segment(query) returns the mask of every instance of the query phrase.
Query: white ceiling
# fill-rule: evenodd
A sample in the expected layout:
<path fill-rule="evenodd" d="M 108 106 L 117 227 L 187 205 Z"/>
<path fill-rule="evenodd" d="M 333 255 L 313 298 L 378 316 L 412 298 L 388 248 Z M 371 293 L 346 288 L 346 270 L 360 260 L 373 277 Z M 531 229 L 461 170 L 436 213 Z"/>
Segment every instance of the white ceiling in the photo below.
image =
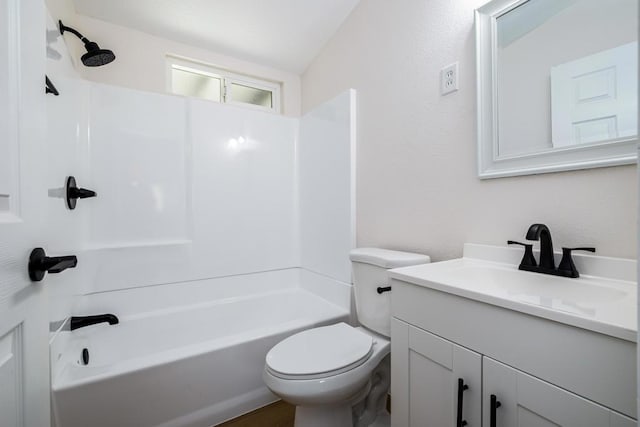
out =
<path fill-rule="evenodd" d="M 150 34 L 296 73 L 302 73 L 346 18 L 360 0 L 134 0 L 74 0 L 77 13 L 142 31 Z"/>

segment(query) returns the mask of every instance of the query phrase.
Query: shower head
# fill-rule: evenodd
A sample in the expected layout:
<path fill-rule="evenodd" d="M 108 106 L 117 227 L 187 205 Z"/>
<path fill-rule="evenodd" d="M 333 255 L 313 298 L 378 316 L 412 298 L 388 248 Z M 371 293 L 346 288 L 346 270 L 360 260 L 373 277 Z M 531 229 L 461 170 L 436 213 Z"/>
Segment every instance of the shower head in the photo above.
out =
<path fill-rule="evenodd" d="M 95 67 L 105 65 L 115 60 L 115 54 L 110 50 L 106 49 L 102 49 L 96 44 L 98 43 L 90 42 L 85 44 L 85 48 L 86 48 L 88 52 L 81 56 L 81 60 L 85 66 L 90 67 Z"/>
<path fill-rule="evenodd" d="M 115 60 L 116 56 L 111 50 L 101 49 L 98 44 L 89 40 L 76 30 L 70 27 L 65 26 L 60 20 L 59 23 L 60 33 L 63 34 L 67 31 L 77 36 L 84 44 L 85 48 L 88 51 L 80 58 L 83 64 L 88 67 L 96 67 L 108 64 Z"/>

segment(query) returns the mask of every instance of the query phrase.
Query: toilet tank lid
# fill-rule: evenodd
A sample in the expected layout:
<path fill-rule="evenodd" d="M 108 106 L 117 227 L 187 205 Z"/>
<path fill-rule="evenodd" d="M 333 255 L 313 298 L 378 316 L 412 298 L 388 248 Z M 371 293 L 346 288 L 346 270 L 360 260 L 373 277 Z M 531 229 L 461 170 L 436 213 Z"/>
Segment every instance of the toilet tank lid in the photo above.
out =
<path fill-rule="evenodd" d="M 350 259 L 354 262 L 359 262 L 378 266 L 387 269 L 420 264 L 429 263 L 430 261 L 430 257 L 426 255 L 392 250 L 377 248 L 357 248 L 350 251 Z"/>

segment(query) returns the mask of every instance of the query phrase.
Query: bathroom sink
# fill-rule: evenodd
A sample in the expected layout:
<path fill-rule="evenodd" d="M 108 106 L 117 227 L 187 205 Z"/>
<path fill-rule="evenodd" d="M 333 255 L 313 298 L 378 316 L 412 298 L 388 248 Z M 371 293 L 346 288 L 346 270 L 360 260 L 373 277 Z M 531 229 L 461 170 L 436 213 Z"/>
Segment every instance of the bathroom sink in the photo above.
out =
<path fill-rule="evenodd" d="M 517 263 L 497 262 L 493 259 L 465 257 L 455 260 L 390 270 L 390 277 L 394 279 L 533 315 L 636 342 L 637 325 L 636 320 L 637 305 L 636 301 L 637 287 L 634 277 L 614 278 L 583 274 L 580 278 L 574 279 L 529 272 L 518 270 Z"/>

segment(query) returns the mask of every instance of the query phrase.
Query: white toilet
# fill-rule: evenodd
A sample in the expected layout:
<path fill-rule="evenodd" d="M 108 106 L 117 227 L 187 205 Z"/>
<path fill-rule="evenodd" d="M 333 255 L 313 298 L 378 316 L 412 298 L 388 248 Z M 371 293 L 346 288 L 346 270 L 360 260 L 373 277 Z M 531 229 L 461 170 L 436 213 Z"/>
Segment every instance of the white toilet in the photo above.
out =
<path fill-rule="evenodd" d="M 286 401 L 296 405 L 295 427 L 346 427 L 371 425 L 385 406 L 390 382 L 390 292 L 386 289 L 388 285 L 387 269 L 431 262 L 430 258 L 424 255 L 373 248 L 352 249 L 350 256 L 352 264 L 357 316 L 362 327 L 353 327 L 343 323 L 307 330 L 289 337 L 274 346 L 267 354 L 263 377 L 268 389 Z"/>

